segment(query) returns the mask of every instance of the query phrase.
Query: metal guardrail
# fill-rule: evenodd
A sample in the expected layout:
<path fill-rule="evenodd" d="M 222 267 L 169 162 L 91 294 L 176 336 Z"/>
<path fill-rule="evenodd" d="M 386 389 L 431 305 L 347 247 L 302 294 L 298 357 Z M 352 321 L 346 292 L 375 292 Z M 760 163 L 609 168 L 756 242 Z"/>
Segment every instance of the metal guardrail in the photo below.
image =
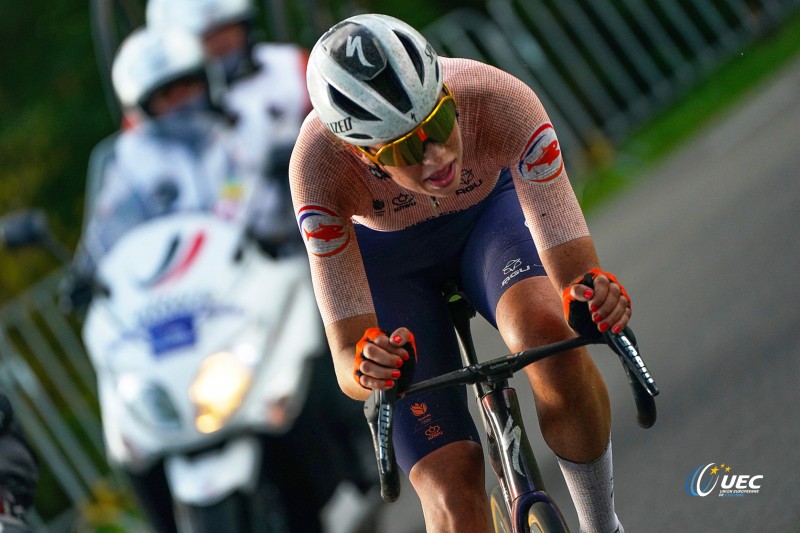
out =
<path fill-rule="evenodd" d="M 800 8 L 799 0 L 618 0 L 599 2 L 588 0 L 487 0 L 488 16 L 476 11 L 460 10 L 449 14 L 422 31 L 444 55 L 468 57 L 490 63 L 514 74 L 534 89 L 547 109 L 573 168 L 585 169 L 595 153 L 606 153 L 637 128 L 703 81 L 712 71 L 781 23 L 786 17 Z"/>
<path fill-rule="evenodd" d="M 800 0 L 610 0 L 602 3 L 589 0 L 487 0 L 487 13 L 462 9 L 449 14 L 422 30 L 443 55 L 469 57 L 493 64 L 519 77 L 537 92 L 549 112 L 573 167 L 582 165 L 591 152 L 620 142 L 626 135 L 702 81 L 712 70 L 798 10 Z M 77 332 L 77 326 L 61 314 L 55 304 L 55 294 L 61 271 L 49 276 L 21 296 L 0 307 L 0 385 L 9 396 L 51 482 L 39 489 L 60 494 L 65 510 L 61 515 L 46 521 L 34 513 L 30 518 L 41 531 L 70 531 L 79 518 L 78 506 L 93 499 L 97 485 L 115 477 L 104 457 L 94 375 Z M 304 0 L 305 12 L 289 0 L 264 0 L 274 13 L 272 32 L 280 39 L 306 42 L 334 20 L 346 15 L 323 12 L 314 0 Z M 139 0 L 108 0 L 128 5 Z M 105 39 L 114 40 L 119 35 L 108 31 Z"/>
<path fill-rule="evenodd" d="M 77 503 L 90 501 L 95 490 L 110 474 L 103 446 L 95 377 L 75 328 L 56 306 L 55 295 L 63 272 L 59 270 L 44 279 L 21 296 L 0 308 L 0 386 L 14 406 L 18 419 L 38 454 L 43 472 L 42 479 L 52 480 L 49 486 L 40 485 L 40 489 L 60 495 L 66 511 L 47 526 L 46 531 L 70 531 L 78 518 L 74 510 Z M 33 524 L 44 530 L 44 521 L 34 512 L 30 518 Z"/>

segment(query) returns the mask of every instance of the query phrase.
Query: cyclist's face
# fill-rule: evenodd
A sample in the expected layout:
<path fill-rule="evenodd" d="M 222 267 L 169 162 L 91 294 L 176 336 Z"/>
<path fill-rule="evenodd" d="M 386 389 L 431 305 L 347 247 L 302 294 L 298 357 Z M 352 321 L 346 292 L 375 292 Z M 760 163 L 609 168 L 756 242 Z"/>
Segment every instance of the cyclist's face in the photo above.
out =
<path fill-rule="evenodd" d="M 460 183 L 460 179 L 463 151 L 462 139 L 458 122 L 456 119 L 455 127 L 446 142 L 442 143 L 426 141 L 424 145 L 425 149 L 423 161 L 415 165 L 405 166 L 385 166 L 381 169 L 388 174 L 398 185 L 410 191 L 439 197 L 448 196 L 454 194 Z M 370 147 L 371 153 L 376 153 L 384 144 L 380 144 Z M 365 155 L 359 154 L 366 164 L 374 164 Z"/>

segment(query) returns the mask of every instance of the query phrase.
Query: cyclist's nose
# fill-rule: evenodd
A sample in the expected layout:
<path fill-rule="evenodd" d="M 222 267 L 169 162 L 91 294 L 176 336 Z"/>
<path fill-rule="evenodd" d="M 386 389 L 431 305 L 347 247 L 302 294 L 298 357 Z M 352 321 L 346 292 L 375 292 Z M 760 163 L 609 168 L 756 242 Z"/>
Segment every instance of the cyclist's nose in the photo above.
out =
<path fill-rule="evenodd" d="M 424 142 L 423 164 L 439 163 L 443 157 L 447 152 L 447 147 L 443 144 L 429 139 Z"/>

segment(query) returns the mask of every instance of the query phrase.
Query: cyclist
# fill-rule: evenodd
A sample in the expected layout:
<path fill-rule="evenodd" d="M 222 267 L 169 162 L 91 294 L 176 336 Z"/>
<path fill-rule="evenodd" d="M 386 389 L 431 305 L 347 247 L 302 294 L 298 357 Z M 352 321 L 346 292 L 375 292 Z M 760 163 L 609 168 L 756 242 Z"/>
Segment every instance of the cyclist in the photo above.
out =
<path fill-rule="evenodd" d="M 146 12 L 147 24 L 153 27 L 180 27 L 192 33 L 202 40 L 207 58 L 223 70 L 227 86 L 221 100 L 226 110 L 236 118 L 235 126 L 240 149 L 247 165 L 261 176 L 254 191 L 252 222 L 256 231 L 269 230 L 274 235 L 278 223 L 286 239 L 292 238 L 299 251 L 303 250 L 294 230 L 287 176 L 289 158 L 301 124 L 310 109 L 310 104 L 304 81 L 304 73 L 308 52 L 295 44 L 258 41 L 256 27 L 257 10 L 251 0 L 148 0 Z"/>
<path fill-rule="evenodd" d="M 384 15 L 366 14 L 345 19 L 323 35 L 311 51 L 306 78 L 314 110 L 305 121 L 290 163 L 290 178 L 296 216 L 311 261 L 317 299 L 324 320 L 340 386 L 351 397 L 363 401 L 371 391 L 403 386 L 409 378 L 424 379 L 460 367 L 458 348 L 440 291 L 448 280 L 457 279 L 476 309 L 497 328 L 510 350 L 517 351 L 568 337 L 571 325 L 588 336 L 623 329 L 630 318 L 630 298 L 614 276 L 602 271 L 583 215 L 568 180 L 556 134 L 535 92 L 508 73 L 472 60 L 439 57 L 422 35 L 402 21 Z M 398 461 L 420 498 L 428 531 L 463 531 L 466 523 L 471 531 L 489 531 L 482 451 L 463 389 L 445 389 L 397 402 L 394 435 Z M 578 512 L 582 532 L 623 531 L 614 510 L 609 399 L 604 382 L 587 351 L 580 349 L 556 358 L 546 359 L 527 368 L 544 440 L 557 455 Z M 587 273 L 593 278 L 593 289 L 581 282 Z"/>

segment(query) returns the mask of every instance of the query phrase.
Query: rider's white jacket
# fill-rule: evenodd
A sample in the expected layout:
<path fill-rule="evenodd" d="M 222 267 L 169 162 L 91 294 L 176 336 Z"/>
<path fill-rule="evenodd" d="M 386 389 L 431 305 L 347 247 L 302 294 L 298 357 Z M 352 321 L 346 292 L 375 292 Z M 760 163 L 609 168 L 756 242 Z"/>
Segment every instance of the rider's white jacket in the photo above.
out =
<path fill-rule="evenodd" d="M 253 56 L 257 69 L 251 74 L 234 81 L 226 94 L 224 105 L 236 118 L 235 127 L 242 159 L 249 169 L 264 178 L 257 181 L 251 199 L 249 213 L 249 223 L 257 235 L 293 235 L 296 231 L 288 187 L 288 163 L 291 152 L 303 121 L 311 108 L 305 81 L 307 54 L 305 50 L 293 44 L 260 43 L 254 47 Z"/>
<path fill-rule="evenodd" d="M 279 239 L 297 233 L 288 190 L 288 159 L 302 123 L 310 108 L 305 82 L 306 52 L 298 46 L 289 44 L 259 43 L 252 49 L 257 70 L 233 82 L 226 92 L 222 105 L 235 119 L 233 127 L 209 116 L 201 116 L 167 126 L 174 129 L 167 132 L 152 122 L 145 122 L 121 133 L 105 148 L 110 152 L 96 176 L 90 176 L 88 181 L 96 183 L 97 193 L 89 197 L 90 205 L 82 239 L 83 251 L 95 264 L 125 232 L 138 223 L 167 212 L 194 210 L 212 211 L 227 219 L 242 220 L 258 237 Z"/>

